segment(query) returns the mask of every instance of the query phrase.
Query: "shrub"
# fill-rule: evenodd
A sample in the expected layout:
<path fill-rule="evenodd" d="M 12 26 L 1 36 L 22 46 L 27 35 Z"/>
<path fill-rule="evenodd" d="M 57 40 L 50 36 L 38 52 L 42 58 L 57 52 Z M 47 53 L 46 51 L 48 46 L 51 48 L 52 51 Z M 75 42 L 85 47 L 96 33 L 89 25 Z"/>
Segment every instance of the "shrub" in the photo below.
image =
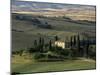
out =
<path fill-rule="evenodd" d="M 95 47 L 91 46 L 92 47 L 89 47 L 88 57 L 94 59 L 95 61 L 96 57 L 96 51 Z"/>
<path fill-rule="evenodd" d="M 45 55 L 41 53 L 34 53 L 34 59 L 37 60 L 45 57 Z"/>

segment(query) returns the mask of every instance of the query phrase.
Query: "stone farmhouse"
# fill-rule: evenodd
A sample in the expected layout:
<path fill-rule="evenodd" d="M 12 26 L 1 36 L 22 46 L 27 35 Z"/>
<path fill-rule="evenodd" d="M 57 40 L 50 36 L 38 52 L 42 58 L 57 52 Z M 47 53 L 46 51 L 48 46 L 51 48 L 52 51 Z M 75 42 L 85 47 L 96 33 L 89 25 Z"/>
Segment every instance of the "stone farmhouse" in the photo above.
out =
<path fill-rule="evenodd" d="M 54 45 L 55 43 L 55 45 L 64 49 L 65 47 L 65 42 L 63 41 L 55 41 Z"/>

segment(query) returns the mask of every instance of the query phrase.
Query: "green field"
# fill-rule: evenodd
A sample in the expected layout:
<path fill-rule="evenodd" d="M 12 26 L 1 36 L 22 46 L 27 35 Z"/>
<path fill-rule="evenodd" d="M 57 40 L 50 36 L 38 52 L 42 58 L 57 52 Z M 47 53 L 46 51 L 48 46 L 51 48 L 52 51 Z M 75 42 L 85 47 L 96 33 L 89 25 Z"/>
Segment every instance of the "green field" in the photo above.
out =
<path fill-rule="evenodd" d="M 77 33 L 85 32 L 89 34 L 88 35 L 92 37 L 93 38 L 94 38 L 96 33 L 95 32 L 95 23 L 77 23 L 71 21 L 67 21 L 69 20 L 64 18 L 58 18 L 60 17 L 56 18 L 52 17 L 53 18 L 47 17 L 41 17 L 30 15 L 34 18 L 38 18 L 37 19 L 42 22 L 46 22 L 52 26 L 52 28 L 51 29 L 38 27 L 38 22 L 35 26 L 31 21 L 21 20 L 16 19 L 13 17 L 19 14 L 13 14 L 12 12 L 12 51 L 21 50 L 27 50 L 33 46 L 34 42 L 34 40 L 39 40 L 39 37 L 43 37 L 47 43 L 48 40 L 54 40 L 54 37 L 57 35 L 60 39 L 61 40 L 65 40 L 67 36 L 68 37 L 73 36 L 73 35 L 77 35 Z M 11 64 L 12 64 L 11 68 L 12 72 L 24 73 L 39 72 L 44 72 L 61 71 L 78 70 L 94 69 L 96 68 L 96 64 L 95 60 L 87 59 L 86 58 L 73 60 L 69 59 L 68 60 L 66 59 L 63 61 L 56 61 L 50 62 L 52 61 L 46 62 L 38 62 L 34 61 L 34 59 L 33 58 L 29 58 L 30 56 L 28 55 L 24 57 L 25 56 L 14 55 L 16 56 L 12 56 L 12 60 Z M 80 38 L 83 36 L 79 35 L 81 36 Z"/>
<path fill-rule="evenodd" d="M 34 39 L 38 39 L 40 37 L 44 37 L 47 41 L 49 38 L 49 40 L 54 38 L 55 35 L 59 36 L 60 39 L 66 39 L 64 38 L 69 37 L 78 33 L 78 32 L 82 33 L 80 32 L 87 32 L 90 36 L 95 37 L 95 25 L 94 23 L 90 23 L 88 24 L 87 22 L 82 24 L 71 22 L 73 21 L 69 22 L 68 19 L 63 18 L 59 17 L 58 18 L 52 17 L 53 18 L 47 17 L 40 17 L 31 15 L 31 17 L 36 18 L 42 22 L 46 22 L 52 26 L 52 29 L 42 28 L 36 26 L 39 24 L 34 25 L 32 22 L 24 20 L 18 20 L 14 18 L 14 17 L 19 14 L 13 14 L 12 12 L 12 29 L 18 30 L 20 31 L 12 31 L 12 50 L 18 50 L 28 48 L 32 46 L 34 41 Z M 21 31 L 23 32 L 20 32 Z"/>
<path fill-rule="evenodd" d="M 22 57 L 17 56 L 15 60 L 14 58 L 12 61 L 12 64 L 11 69 L 12 67 L 12 72 L 24 73 L 39 72 L 46 72 L 50 71 L 48 72 L 57 71 L 61 71 L 76 70 L 82 70 L 91 69 L 95 69 L 96 68 L 95 61 L 93 60 L 88 59 L 74 60 L 67 60 L 63 61 L 49 62 L 36 62 L 33 60 L 25 59 Z"/>

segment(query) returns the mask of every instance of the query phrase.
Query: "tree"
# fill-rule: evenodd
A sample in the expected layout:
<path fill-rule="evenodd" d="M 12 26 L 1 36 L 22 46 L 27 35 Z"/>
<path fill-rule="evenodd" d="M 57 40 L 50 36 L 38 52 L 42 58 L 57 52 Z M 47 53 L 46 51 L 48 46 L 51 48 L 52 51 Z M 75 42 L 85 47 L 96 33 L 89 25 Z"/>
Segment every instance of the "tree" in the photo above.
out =
<path fill-rule="evenodd" d="M 49 44 L 49 49 L 51 50 L 52 47 L 52 43 L 50 39 Z"/>
<path fill-rule="evenodd" d="M 41 50 L 41 38 L 40 36 L 39 41 L 38 48 L 40 52 Z"/>
<path fill-rule="evenodd" d="M 41 44 L 41 36 L 39 39 L 39 44 Z"/>
<path fill-rule="evenodd" d="M 37 40 L 34 40 L 34 47 L 37 47 Z"/>
<path fill-rule="evenodd" d="M 93 59 L 96 60 L 96 46 L 94 45 L 89 46 L 89 50 L 88 48 L 89 54 L 88 52 L 88 57 Z"/>
<path fill-rule="evenodd" d="M 59 39 L 57 35 L 55 37 L 55 41 L 58 41 Z"/>
<path fill-rule="evenodd" d="M 37 52 L 38 53 L 34 53 L 34 58 L 37 62 L 38 61 L 40 60 L 38 59 L 45 58 L 45 55 L 43 53 Z"/>
<path fill-rule="evenodd" d="M 86 56 L 88 59 L 88 55 L 89 45 L 89 39 L 87 38 L 86 50 Z"/>
<path fill-rule="evenodd" d="M 43 52 L 44 49 L 44 38 L 41 38 L 41 48 Z"/>
<path fill-rule="evenodd" d="M 35 24 L 41 24 L 41 21 L 39 19 L 35 18 L 31 20 L 33 21 L 32 22 Z"/>
<path fill-rule="evenodd" d="M 43 52 L 44 44 L 44 38 L 39 37 L 41 38 L 39 38 L 39 42 L 38 49 L 41 51 L 39 52 Z"/>
<path fill-rule="evenodd" d="M 88 51 L 89 53 L 88 49 L 89 51 L 89 41 L 90 43 L 88 34 L 85 34 L 84 32 L 84 37 L 82 43 L 83 41 L 83 45 L 84 49 L 83 47 L 84 53 L 83 55 L 85 55 L 83 56 L 88 58 L 88 53 L 89 55 Z M 84 39 L 85 37 L 85 41 Z"/>
<path fill-rule="evenodd" d="M 73 38 L 74 36 L 74 42 L 73 43 L 75 47 L 76 45 L 76 36 L 74 34 Z"/>
<path fill-rule="evenodd" d="M 65 42 L 65 47 L 68 48 L 69 48 L 69 41 L 67 36 Z"/>
<path fill-rule="evenodd" d="M 23 52 L 23 50 L 20 50 L 19 53 L 20 56 L 22 56 Z"/>
<path fill-rule="evenodd" d="M 80 37 L 78 33 L 77 38 L 77 48 L 79 56 L 80 56 Z"/>
<path fill-rule="evenodd" d="M 41 45 L 45 46 L 44 45 L 44 38 L 41 38 Z"/>
<path fill-rule="evenodd" d="M 85 44 L 85 39 L 83 37 L 82 41 L 82 45 L 84 48 Z"/>
<path fill-rule="evenodd" d="M 48 22 L 45 22 L 46 25 L 48 25 Z"/>
<path fill-rule="evenodd" d="M 72 49 L 72 42 L 73 44 L 72 39 L 72 35 L 70 38 L 70 46 Z"/>

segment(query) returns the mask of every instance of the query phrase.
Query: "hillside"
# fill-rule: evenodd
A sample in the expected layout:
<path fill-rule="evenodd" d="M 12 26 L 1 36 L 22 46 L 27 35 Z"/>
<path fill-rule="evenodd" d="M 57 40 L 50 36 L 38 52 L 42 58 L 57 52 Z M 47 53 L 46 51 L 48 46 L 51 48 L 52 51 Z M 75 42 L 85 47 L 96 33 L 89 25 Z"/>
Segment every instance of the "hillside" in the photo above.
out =
<path fill-rule="evenodd" d="M 59 17 L 61 18 L 47 17 L 42 17 L 42 16 L 40 17 L 32 15 L 28 15 L 26 16 L 26 14 L 23 16 L 27 17 L 29 18 L 27 19 L 21 20 L 16 18 L 16 16 L 20 15 L 24 15 L 22 14 L 18 14 L 12 13 L 12 44 L 13 42 L 12 47 L 12 49 L 15 50 L 19 50 L 24 48 L 25 49 L 32 46 L 34 41 L 34 39 L 38 39 L 41 36 L 48 40 L 53 39 L 54 39 L 54 35 L 55 37 L 56 35 L 60 37 L 58 38 L 64 39 L 68 36 L 69 37 L 72 35 L 79 33 L 77 32 L 83 33 L 81 32 L 85 32 L 89 34 L 89 36 L 94 37 L 95 37 L 95 22 L 83 21 L 75 21 L 70 19 L 70 20 L 67 18 Z M 36 22 L 35 24 L 34 22 L 30 20 L 32 18 L 36 19 L 41 22 L 40 23 L 40 24 Z M 48 25 L 52 28 L 47 28 L 48 26 Z M 46 25 L 43 23 L 47 23 Z"/>

